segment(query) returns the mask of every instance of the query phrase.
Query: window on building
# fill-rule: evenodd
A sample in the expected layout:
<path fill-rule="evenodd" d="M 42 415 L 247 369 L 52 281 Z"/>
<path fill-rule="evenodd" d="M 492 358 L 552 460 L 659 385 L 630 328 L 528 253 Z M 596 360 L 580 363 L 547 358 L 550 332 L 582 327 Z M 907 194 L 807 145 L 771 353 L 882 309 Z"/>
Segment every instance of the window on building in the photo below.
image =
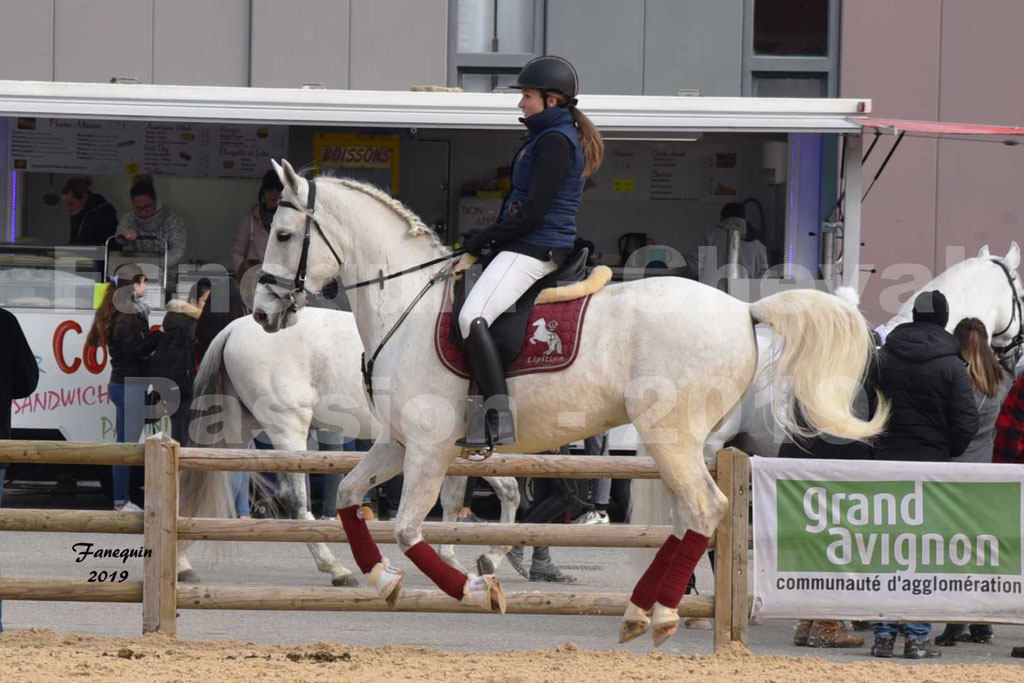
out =
<path fill-rule="evenodd" d="M 753 50 L 755 54 L 789 56 L 826 56 L 828 48 L 829 20 L 829 0 L 755 0 L 753 28 Z"/>
<path fill-rule="evenodd" d="M 743 95 L 766 97 L 834 97 L 838 95 L 838 50 L 842 0 L 744 0 L 744 22 Z"/>
<path fill-rule="evenodd" d="M 544 18 L 544 0 L 449 0 L 450 37 L 449 42 L 449 84 L 459 86 L 468 91 L 487 92 L 510 85 L 523 64 L 543 52 Z"/>

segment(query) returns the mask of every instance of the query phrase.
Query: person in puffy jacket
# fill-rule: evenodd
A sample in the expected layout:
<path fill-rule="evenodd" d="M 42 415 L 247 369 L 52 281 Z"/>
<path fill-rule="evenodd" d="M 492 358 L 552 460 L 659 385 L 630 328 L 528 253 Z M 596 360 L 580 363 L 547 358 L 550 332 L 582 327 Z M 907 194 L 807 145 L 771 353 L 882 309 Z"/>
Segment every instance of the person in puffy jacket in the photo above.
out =
<path fill-rule="evenodd" d="M 529 136 L 514 158 L 510 176 L 511 190 L 504 200 L 497 222 L 467 234 L 464 246 L 486 266 L 464 303 L 457 319 L 471 374 L 487 409 L 483 420 L 467 416 L 467 435 L 456 444 L 469 449 L 516 443 L 514 420 L 509 408 L 504 369 L 499 350 L 490 332 L 490 325 L 537 281 L 556 270 L 571 254 L 576 234 L 575 216 L 582 197 L 585 179 L 599 167 L 603 158 L 603 140 L 593 123 L 577 108 L 578 76 L 572 65 L 561 57 L 543 56 L 526 63 L 513 86 L 523 92 L 519 104 Z"/>
<path fill-rule="evenodd" d="M 875 459 L 925 462 L 948 461 L 963 454 L 978 431 L 979 418 L 967 365 L 961 354 L 960 340 L 945 330 L 950 312 L 944 294 L 936 290 L 921 292 L 914 301 L 913 321 L 896 327 L 887 337 L 879 353 L 878 361 L 869 374 L 869 385 L 890 399 L 891 410 L 887 428 L 874 445 Z M 941 652 L 928 641 L 931 623 L 907 622 L 901 625 L 906 634 L 904 657 L 915 659 L 940 656 Z M 892 622 L 875 622 L 874 627 L 875 637 L 872 654 L 879 657 L 891 657 L 899 626 Z M 875 391 L 868 391 L 869 400 L 874 404 Z"/>
<path fill-rule="evenodd" d="M 122 443 L 134 443 L 139 440 L 144 426 L 146 389 L 149 383 L 147 362 L 163 335 L 161 331 L 151 332 L 148 321 L 149 308 L 142 300 L 146 290 L 146 277 L 137 266 L 127 265 L 118 269 L 95 315 L 94 321 L 87 338 L 87 344 L 94 347 L 106 345 L 111 367 L 111 375 L 108 387 L 110 397 L 116 408 L 117 442 Z M 131 466 L 118 466 L 113 467 L 114 510 L 141 511 L 140 507 L 130 500 L 130 488 Z"/>
<path fill-rule="evenodd" d="M 958 339 L 945 329 L 948 319 L 948 304 L 940 291 L 928 291 L 920 294 L 914 302 L 913 322 L 900 325 L 889 334 L 879 353 L 878 364 L 874 366 L 870 384 L 891 400 L 891 415 L 886 429 L 874 446 L 875 460 L 948 461 L 963 454 L 978 431 L 979 421 L 972 385 Z M 874 399 L 874 392 L 869 392 L 869 398 Z"/>

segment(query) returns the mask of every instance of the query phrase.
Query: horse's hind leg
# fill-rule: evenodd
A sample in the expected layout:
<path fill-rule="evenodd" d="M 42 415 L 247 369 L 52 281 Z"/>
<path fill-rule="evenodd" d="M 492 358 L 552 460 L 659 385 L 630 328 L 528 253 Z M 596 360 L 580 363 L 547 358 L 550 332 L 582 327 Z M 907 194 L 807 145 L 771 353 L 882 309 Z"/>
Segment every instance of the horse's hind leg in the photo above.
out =
<path fill-rule="evenodd" d="M 677 631 L 679 621 L 677 609 L 696 564 L 707 549 L 709 538 L 727 507 L 727 501 L 707 471 L 702 452 L 702 440 L 683 433 L 676 443 L 645 443 L 645 447 L 656 463 L 663 480 L 674 495 L 674 514 L 673 532 L 658 551 L 652 563 L 636 585 L 620 629 L 620 641 L 624 642 L 640 635 L 647 629 L 646 611 L 653 609 L 653 636 L 657 646 Z"/>
<path fill-rule="evenodd" d="M 444 522 L 453 523 L 457 521 L 458 514 L 463 504 L 468 477 L 463 476 L 445 477 L 441 488 L 440 499 Z M 465 570 L 459 563 L 452 544 L 443 544 L 438 547 L 439 554 L 444 561 L 461 572 Z"/>
<path fill-rule="evenodd" d="M 520 501 L 520 494 L 518 484 L 514 477 L 485 477 L 486 481 L 491 485 L 501 502 L 501 508 L 500 523 L 510 524 L 515 522 L 515 517 Z M 491 546 L 487 553 L 481 554 L 477 559 L 477 570 L 480 575 L 491 574 L 495 573 L 502 560 L 509 551 L 512 546 Z"/>
<path fill-rule="evenodd" d="M 401 591 L 403 570 L 391 566 L 381 555 L 376 543 L 371 536 L 362 513 L 361 503 L 366 492 L 372 487 L 386 482 L 402 471 L 405 449 L 398 443 L 377 441 L 358 465 L 344 477 L 340 486 L 338 496 L 338 513 L 346 534 L 352 554 L 360 570 L 367 575 L 367 581 L 390 606 L 394 607 Z"/>
<path fill-rule="evenodd" d="M 313 520 L 314 518 L 308 506 L 304 473 L 278 473 L 277 496 L 289 518 Z M 332 586 L 357 586 L 358 582 L 349 569 L 333 556 L 326 544 L 322 543 L 305 543 L 315 561 L 318 571 L 331 574 Z"/>
<path fill-rule="evenodd" d="M 421 530 L 423 520 L 436 501 L 445 473 L 455 454 L 453 450 L 447 448 L 440 452 L 413 448 L 407 444 L 402 497 L 395 525 L 396 539 L 408 558 L 444 592 L 462 602 L 489 610 L 505 613 L 505 597 L 500 585 L 492 576 L 469 576 L 445 563 L 431 547 L 423 541 Z"/>

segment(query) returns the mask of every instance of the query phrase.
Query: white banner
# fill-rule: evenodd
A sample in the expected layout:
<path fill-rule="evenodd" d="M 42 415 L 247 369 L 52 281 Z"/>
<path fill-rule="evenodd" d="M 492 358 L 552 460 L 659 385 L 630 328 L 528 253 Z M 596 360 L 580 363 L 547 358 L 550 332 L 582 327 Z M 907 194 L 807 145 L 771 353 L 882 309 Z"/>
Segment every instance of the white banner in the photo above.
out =
<path fill-rule="evenodd" d="M 766 618 L 830 618 L 896 621 L 939 621 L 1024 623 L 1024 581 L 1021 544 L 1024 468 L 1010 465 L 752 458 L 754 509 L 754 610 Z"/>

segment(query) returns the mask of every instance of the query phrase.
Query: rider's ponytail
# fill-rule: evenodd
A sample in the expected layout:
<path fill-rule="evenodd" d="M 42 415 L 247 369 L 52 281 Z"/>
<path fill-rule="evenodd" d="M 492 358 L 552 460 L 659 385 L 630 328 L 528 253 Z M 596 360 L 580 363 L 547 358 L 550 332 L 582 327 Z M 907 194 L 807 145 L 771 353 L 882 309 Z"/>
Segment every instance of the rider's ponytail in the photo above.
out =
<path fill-rule="evenodd" d="M 559 106 L 567 106 L 573 117 L 576 126 L 579 132 L 579 142 L 584 155 L 583 177 L 587 177 L 596 172 L 603 162 L 604 150 L 604 144 L 601 134 L 591 120 L 577 108 L 575 99 L 570 100 L 562 93 L 555 91 L 547 91 L 544 96 L 551 95 L 556 97 Z"/>

